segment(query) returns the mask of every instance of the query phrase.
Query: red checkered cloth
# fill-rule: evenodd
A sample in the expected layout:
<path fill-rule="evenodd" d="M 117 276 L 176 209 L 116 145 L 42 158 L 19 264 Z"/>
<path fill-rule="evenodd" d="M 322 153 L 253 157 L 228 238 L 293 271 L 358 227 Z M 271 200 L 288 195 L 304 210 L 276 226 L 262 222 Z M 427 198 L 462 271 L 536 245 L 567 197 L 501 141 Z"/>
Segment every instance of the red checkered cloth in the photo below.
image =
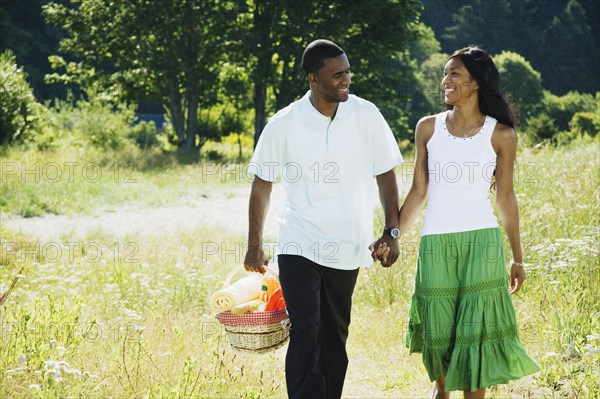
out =
<path fill-rule="evenodd" d="M 238 316 L 231 315 L 231 311 L 222 312 L 215 315 L 218 321 L 225 326 L 237 327 L 240 326 L 249 326 L 266 325 L 278 323 L 288 318 L 286 310 L 278 310 L 274 311 L 248 312 Z"/>

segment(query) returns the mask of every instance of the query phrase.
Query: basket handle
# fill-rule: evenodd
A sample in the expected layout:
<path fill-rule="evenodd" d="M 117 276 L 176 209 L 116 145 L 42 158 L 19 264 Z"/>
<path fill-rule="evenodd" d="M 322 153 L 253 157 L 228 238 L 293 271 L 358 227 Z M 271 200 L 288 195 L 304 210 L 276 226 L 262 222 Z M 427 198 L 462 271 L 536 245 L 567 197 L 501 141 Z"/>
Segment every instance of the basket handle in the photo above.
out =
<path fill-rule="evenodd" d="M 245 271 L 245 266 L 241 265 L 232 270 L 225 279 L 223 285 L 223 289 L 227 288 L 231 283 L 231 281 L 235 275 L 241 271 Z M 279 277 L 277 273 L 273 270 L 267 266 L 264 266 L 266 270 L 265 274 L 269 273 L 272 274 L 279 282 Z"/>

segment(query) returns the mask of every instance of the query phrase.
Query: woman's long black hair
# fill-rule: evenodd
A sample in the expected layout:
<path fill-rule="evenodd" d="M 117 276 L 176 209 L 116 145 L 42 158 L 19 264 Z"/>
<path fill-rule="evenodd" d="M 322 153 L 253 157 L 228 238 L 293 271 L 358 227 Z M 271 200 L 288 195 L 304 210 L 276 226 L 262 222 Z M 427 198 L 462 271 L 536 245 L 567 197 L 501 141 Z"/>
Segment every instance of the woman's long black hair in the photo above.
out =
<path fill-rule="evenodd" d="M 479 99 L 478 101 L 480 110 L 483 114 L 493 117 L 499 122 L 514 128 L 515 122 L 515 116 L 507 101 L 501 93 L 500 84 L 500 75 L 490 55 L 484 50 L 477 46 L 472 46 L 457 50 L 450 56 L 450 59 L 457 57 L 461 60 L 472 77 L 476 80 L 479 85 Z M 453 109 L 452 105 L 446 104 L 446 109 Z"/>

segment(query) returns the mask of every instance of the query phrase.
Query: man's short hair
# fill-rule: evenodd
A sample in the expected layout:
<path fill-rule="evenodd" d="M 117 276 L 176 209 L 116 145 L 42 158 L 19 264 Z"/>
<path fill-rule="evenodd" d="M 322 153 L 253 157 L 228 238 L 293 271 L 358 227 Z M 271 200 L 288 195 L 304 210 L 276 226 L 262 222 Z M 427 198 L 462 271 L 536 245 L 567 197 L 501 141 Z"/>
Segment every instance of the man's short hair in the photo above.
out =
<path fill-rule="evenodd" d="M 319 39 L 310 43 L 305 49 L 302 58 L 302 66 L 306 74 L 312 73 L 316 73 L 325 65 L 324 61 L 325 59 L 334 58 L 344 54 L 343 49 L 331 41 L 323 39 Z"/>

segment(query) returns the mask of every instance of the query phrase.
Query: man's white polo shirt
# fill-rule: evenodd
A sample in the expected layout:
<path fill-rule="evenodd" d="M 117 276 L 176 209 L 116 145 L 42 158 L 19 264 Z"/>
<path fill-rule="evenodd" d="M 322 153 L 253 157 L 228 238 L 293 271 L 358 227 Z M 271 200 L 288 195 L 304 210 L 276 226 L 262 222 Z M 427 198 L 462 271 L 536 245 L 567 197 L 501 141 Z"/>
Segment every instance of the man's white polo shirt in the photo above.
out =
<path fill-rule="evenodd" d="M 335 118 L 331 121 L 314 108 L 309 99 L 310 90 L 304 97 L 276 113 L 269 121 L 259 139 L 249 170 L 263 180 L 273 181 L 281 174 L 286 198 L 279 214 L 280 235 L 277 254 L 299 255 L 327 267 L 346 270 L 373 264 L 368 246 L 373 240 L 374 176 L 387 172 L 402 162 L 402 156 L 389 126 L 375 105 L 354 95 L 350 95 L 348 101 L 339 103 Z"/>

